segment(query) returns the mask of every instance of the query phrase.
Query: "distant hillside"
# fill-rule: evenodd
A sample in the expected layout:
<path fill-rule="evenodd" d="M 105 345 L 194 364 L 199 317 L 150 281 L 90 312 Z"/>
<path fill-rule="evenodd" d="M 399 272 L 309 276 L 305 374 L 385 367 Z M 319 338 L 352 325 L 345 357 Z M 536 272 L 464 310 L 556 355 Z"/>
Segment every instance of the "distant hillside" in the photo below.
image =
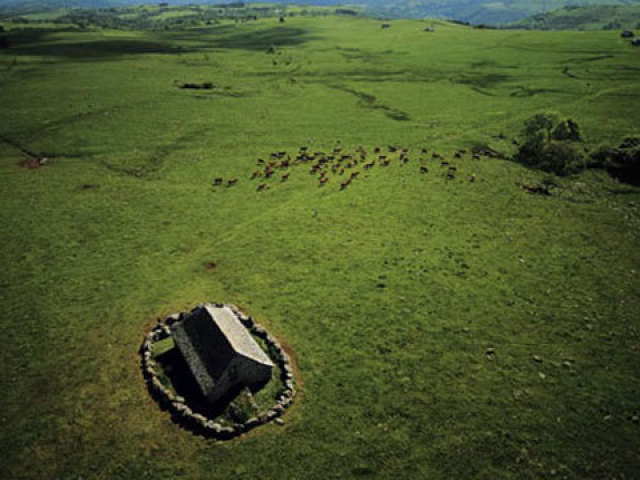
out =
<path fill-rule="evenodd" d="M 636 0 L 507 0 L 500 1 L 482 0 L 393 0 L 389 1 L 375 0 L 364 0 L 368 5 L 378 9 L 382 12 L 387 12 L 392 16 L 398 16 L 414 18 L 433 17 L 443 17 L 478 24 L 482 23 L 495 25 L 518 21 L 534 15 L 552 11 L 565 6 L 578 4 L 582 6 L 597 5 L 635 5 L 640 6 L 640 1 Z"/>
<path fill-rule="evenodd" d="M 279 2 L 247 2 L 245 3 L 300 4 L 322 6 L 348 4 L 358 4 L 364 6 L 373 14 L 390 18 L 412 18 L 439 17 L 478 24 L 489 24 L 494 25 L 518 22 L 528 17 L 553 14 L 547 13 L 566 6 L 570 8 L 598 5 L 631 6 L 640 6 L 640 0 L 505 0 L 501 1 L 481 0 L 361 0 L 350 1 L 330 0 L 284 0 Z M 84 8 L 107 7 L 161 3 L 151 1 L 135 0 L 0 0 L 0 11 L 10 8 L 15 10 L 32 12 L 47 9 L 78 7 Z M 243 2 L 224 2 L 212 0 L 168 0 L 165 2 L 172 5 L 201 4 L 241 3 Z M 528 20 L 528 25 L 532 24 L 532 20 Z"/>
<path fill-rule="evenodd" d="M 640 5 L 614 6 L 601 6 L 582 7 L 570 6 L 542 14 L 538 14 L 508 25 L 508 27 L 553 30 L 599 30 L 640 29 Z"/>

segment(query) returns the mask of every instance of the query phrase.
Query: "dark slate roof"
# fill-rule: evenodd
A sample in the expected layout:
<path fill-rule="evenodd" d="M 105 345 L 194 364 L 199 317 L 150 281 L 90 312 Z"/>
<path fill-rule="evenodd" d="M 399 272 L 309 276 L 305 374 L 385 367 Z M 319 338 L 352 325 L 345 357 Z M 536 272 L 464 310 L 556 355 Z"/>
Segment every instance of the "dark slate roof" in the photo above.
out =
<path fill-rule="evenodd" d="M 181 352 L 202 391 L 205 396 L 212 391 L 216 381 L 222 374 L 232 359 L 239 355 L 258 363 L 273 367 L 272 362 L 231 310 L 227 307 L 220 307 L 210 304 L 206 304 L 193 310 L 183 321 L 175 323 L 172 328 L 174 338 L 176 345 Z"/>

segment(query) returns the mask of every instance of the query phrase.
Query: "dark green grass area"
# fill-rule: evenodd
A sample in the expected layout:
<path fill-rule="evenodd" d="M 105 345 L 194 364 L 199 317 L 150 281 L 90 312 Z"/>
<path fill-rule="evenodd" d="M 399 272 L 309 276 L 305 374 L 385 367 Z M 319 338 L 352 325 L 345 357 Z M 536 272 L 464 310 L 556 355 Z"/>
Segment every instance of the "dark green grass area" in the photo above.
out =
<path fill-rule="evenodd" d="M 555 110 L 580 122 L 588 149 L 638 132 L 639 56 L 616 32 L 529 32 L 477 30 L 435 21 L 436 33 L 423 32 L 430 21 L 394 21 L 388 30 L 366 18 L 294 18 L 280 26 L 277 18 L 174 32 L 18 32 L 16 46 L 0 51 L 0 155 L 1 241 L 0 440 L 3 475 L 8 478 L 430 478 L 636 478 L 640 469 L 639 251 L 640 192 L 595 170 L 559 180 L 552 197 L 527 194 L 516 184 L 541 182 L 545 175 L 500 158 L 471 159 L 470 148 L 480 145 L 510 157 L 523 121 L 538 111 Z M 176 426 L 148 394 L 140 371 L 138 351 L 144 332 L 159 318 L 205 301 L 234 302 L 264 325 L 296 359 L 299 395 L 284 416 L 285 426 L 267 425 L 229 442 L 208 441 Z M 269 159 L 271 152 L 330 151 L 339 141 L 345 151 L 391 145 L 409 147 L 410 162 L 365 170 L 343 192 L 338 172 L 321 188 L 306 164 L 280 171 L 271 179 L 248 180 L 259 158 Z M 23 168 L 26 152 L 49 158 L 40 168 Z M 435 150 L 458 168 L 453 179 L 432 155 Z M 178 88 L 183 83 L 214 84 L 210 94 Z M 103 45 L 161 45 L 151 50 L 107 48 Z M 215 177 L 239 180 L 235 186 L 211 186 Z M 98 46 L 110 51 L 94 61 Z"/>

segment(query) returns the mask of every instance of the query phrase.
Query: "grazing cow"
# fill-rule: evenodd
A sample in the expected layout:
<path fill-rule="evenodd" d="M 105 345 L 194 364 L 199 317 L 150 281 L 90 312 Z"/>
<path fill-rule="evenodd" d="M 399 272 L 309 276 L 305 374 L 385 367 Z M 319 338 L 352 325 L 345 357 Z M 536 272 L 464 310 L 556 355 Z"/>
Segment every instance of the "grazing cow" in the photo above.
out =
<path fill-rule="evenodd" d="M 232 178 L 234 179 L 229 179 L 227 182 L 227 187 L 230 187 L 234 185 L 238 182 L 238 179 L 236 178 Z"/>
<path fill-rule="evenodd" d="M 450 165 L 448 161 L 442 160 L 444 161 L 441 161 L 440 165 L 444 167 L 444 166 L 448 166 Z"/>
<path fill-rule="evenodd" d="M 403 165 L 409 162 L 409 158 L 406 156 L 405 156 L 401 158 L 402 164 Z"/>
<path fill-rule="evenodd" d="M 305 152 L 309 149 L 308 148 L 307 146 L 301 146 L 299 150 L 301 151 L 299 152 Z"/>
<path fill-rule="evenodd" d="M 257 165 L 261 165 L 266 163 L 265 162 L 262 158 L 258 158 L 257 161 Z"/>
<path fill-rule="evenodd" d="M 435 159 L 441 159 L 442 157 L 439 153 L 435 152 L 432 153 L 432 158 Z"/>
<path fill-rule="evenodd" d="M 428 152 L 429 151 L 425 148 L 421 148 L 420 153 L 423 154 L 427 154 Z"/>
<path fill-rule="evenodd" d="M 446 176 L 447 179 L 450 180 L 451 180 L 455 178 L 455 174 L 454 173 L 449 171 Z"/>
<path fill-rule="evenodd" d="M 387 166 L 389 165 L 391 160 L 390 159 L 386 159 L 381 162 L 381 166 Z"/>
<path fill-rule="evenodd" d="M 265 171 L 265 175 L 264 173 L 265 178 L 271 178 L 269 177 L 273 176 L 274 172 L 273 170 L 269 170 Z"/>
<path fill-rule="evenodd" d="M 259 175 L 260 177 L 260 172 L 257 170 L 253 172 L 250 178 L 250 179 L 254 179 L 258 177 Z"/>
<path fill-rule="evenodd" d="M 375 160 L 371 162 L 363 165 L 363 166 L 366 170 L 371 169 L 374 165 L 375 167 Z"/>
<path fill-rule="evenodd" d="M 326 185 L 327 181 L 328 183 L 328 178 L 324 177 L 323 177 L 319 179 L 319 187 L 322 186 Z"/>
<path fill-rule="evenodd" d="M 461 154 L 460 152 L 456 152 L 454 155 L 454 158 L 459 159 L 463 156 Z"/>
<path fill-rule="evenodd" d="M 343 175 L 345 171 L 345 168 L 341 168 L 339 172 L 339 175 Z"/>
<path fill-rule="evenodd" d="M 341 185 L 340 190 L 344 190 L 351 182 L 352 179 L 350 178 L 346 180 L 342 182 L 341 181 Z"/>
<path fill-rule="evenodd" d="M 353 179 L 357 177 L 360 173 L 359 171 L 355 171 L 351 173 L 351 177 L 349 178 Z"/>
<path fill-rule="evenodd" d="M 420 172 L 424 174 L 424 173 L 428 173 L 428 167 L 424 166 L 421 166 L 420 168 Z"/>
<path fill-rule="evenodd" d="M 290 172 L 287 173 L 283 175 L 282 174 L 281 181 L 284 182 L 288 180 L 290 176 Z"/>
<path fill-rule="evenodd" d="M 457 171 L 457 167 L 452 165 L 448 167 L 448 171 L 450 172 L 454 172 Z"/>
<path fill-rule="evenodd" d="M 219 177 L 218 177 L 214 179 L 213 184 L 213 185 L 218 186 L 216 185 L 221 185 L 223 182 L 223 178 Z"/>
<path fill-rule="evenodd" d="M 260 183 L 257 187 L 257 191 L 262 191 L 268 188 L 268 186 L 264 183 Z"/>
<path fill-rule="evenodd" d="M 393 153 L 397 151 L 397 147 L 390 145 L 388 147 L 389 152 Z"/>
<path fill-rule="evenodd" d="M 475 182 L 476 178 L 477 180 L 477 175 L 476 173 L 472 173 L 470 177 L 469 176 L 469 181 L 471 182 Z"/>
<path fill-rule="evenodd" d="M 375 147 L 374 149 L 374 153 L 380 153 L 381 150 L 380 147 Z"/>
<path fill-rule="evenodd" d="M 472 155 L 472 159 L 475 160 L 480 160 L 480 155 L 476 153 Z"/>

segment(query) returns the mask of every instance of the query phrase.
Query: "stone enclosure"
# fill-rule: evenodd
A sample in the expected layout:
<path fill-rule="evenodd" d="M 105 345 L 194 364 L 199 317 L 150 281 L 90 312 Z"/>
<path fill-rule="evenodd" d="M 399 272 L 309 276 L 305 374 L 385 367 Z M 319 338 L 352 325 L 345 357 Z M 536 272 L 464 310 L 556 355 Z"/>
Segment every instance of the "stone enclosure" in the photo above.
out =
<path fill-rule="evenodd" d="M 211 304 L 216 308 L 224 308 L 235 316 L 249 333 L 265 341 L 268 347 L 270 360 L 280 367 L 281 374 L 279 380 L 282 384 L 280 392 L 271 407 L 248 419 L 244 422 L 226 426 L 217 421 L 193 410 L 188 400 L 175 394 L 160 381 L 152 351 L 154 343 L 173 336 L 173 324 L 179 325 L 189 314 L 183 313 L 170 315 L 164 321 L 159 320 L 155 327 L 145 336 L 140 350 L 142 371 L 149 391 L 162 407 L 170 412 L 175 422 L 196 433 L 209 437 L 223 440 L 232 438 L 270 421 L 282 424 L 280 417 L 291 404 L 296 394 L 291 360 L 277 340 L 269 334 L 263 326 L 254 322 L 252 318 L 243 314 L 235 305 L 221 304 Z M 202 305 L 192 311 L 203 309 Z"/>

